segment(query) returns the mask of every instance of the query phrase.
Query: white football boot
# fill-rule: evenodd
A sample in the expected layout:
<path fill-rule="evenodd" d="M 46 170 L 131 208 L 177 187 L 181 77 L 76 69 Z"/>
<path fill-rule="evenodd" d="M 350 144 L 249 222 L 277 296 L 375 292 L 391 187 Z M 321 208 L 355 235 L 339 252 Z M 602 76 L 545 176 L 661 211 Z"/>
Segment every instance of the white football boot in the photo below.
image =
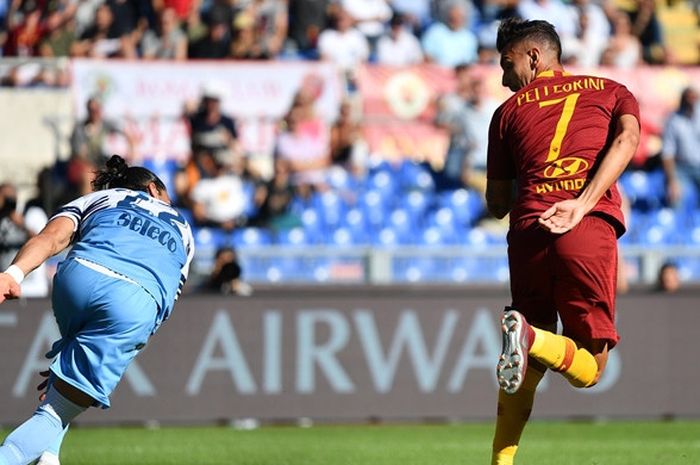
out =
<path fill-rule="evenodd" d="M 513 394 L 518 391 L 524 379 L 527 370 L 529 347 L 530 349 L 529 332 L 529 325 L 522 314 L 508 306 L 501 320 L 502 338 L 502 351 L 496 369 L 498 382 L 501 389 L 508 394 Z"/>

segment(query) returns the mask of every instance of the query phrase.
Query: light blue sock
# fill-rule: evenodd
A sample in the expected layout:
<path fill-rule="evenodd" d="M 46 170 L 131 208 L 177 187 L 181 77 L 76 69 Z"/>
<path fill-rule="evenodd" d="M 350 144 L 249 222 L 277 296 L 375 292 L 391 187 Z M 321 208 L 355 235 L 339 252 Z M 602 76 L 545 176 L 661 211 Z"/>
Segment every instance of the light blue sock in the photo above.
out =
<path fill-rule="evenodd" d="M 39 406 L 32 417 L 13 431 L 5 440 L 0 449 L 0 465 L 26 465 L 36 459 L 62 436 L 67 425 L 80 413 L 86 409 L 71 402 L 62 396 L 54 389 L 50 389 L 45 400 Z"/>
<path fill-rule="evenodd" d="M 45 451 L 58 456 L 60 455 L 60 449 L 65 436 L 68 430 L 70 425 L 66 425 L 62 432 Z"/>

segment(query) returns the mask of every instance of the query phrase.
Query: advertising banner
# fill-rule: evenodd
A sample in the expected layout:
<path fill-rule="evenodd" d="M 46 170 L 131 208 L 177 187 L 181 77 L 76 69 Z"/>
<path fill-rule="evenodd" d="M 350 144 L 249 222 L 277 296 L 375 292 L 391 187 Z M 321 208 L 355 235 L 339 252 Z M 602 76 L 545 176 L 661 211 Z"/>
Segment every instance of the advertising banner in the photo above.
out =
<path fill-rule="evenodd" d="M 72 91 L 77 119 L 85 118 L 85 104 L 90 97 L 97 96 L 103 99 L 105 116 L 129 125 L 143 137 L 138 151 L 146 156 L 163 155 L 176 158 L 186 156 L 182 153 L 190 147 L 182 115 L 186 104 L 196 104 L 205 87 L 214 88 L 221 95 L 223 111 L 236 119 L 240 124 L 245 149 L 254 152 L 271 152 L 274 139 L 270 131 L 287 112 L 297 91 L 305 80 L 315 79 L 320 92 L 316 104 L 317 114 L 330 121 L 336 117 L 342 96 L 342 87 L 337 69 L 332 64 L 313 62 L 240 62 L 190 61 L 185 63 L 77 59 L 72 61 Z"/>
<path fill-rule="evenodd" d="M 288 289 L 241 298 L 208 296 L 185 297 L 131 367 L 112 397 L 112 408 L 106 411 L 92 409 L 80 418 L 79 423 L 112 423 L 156 420 L 168 423 L 211 422 L 250 418 L 273 422 L 307 417 L 319 421 L 348 422 L 381 420 L 469 420 L 494 418 L 497 392 L 494 370 L 501 344 L 499 317 L 507 296 L 482 294 L 458 289 L 368 288 L 338 288 L 304 292 Z M 700 416 L 695 387 L 700 383 L 700 374 L 688 367 L 695 366 L 695 333 L 700 321 L 696 296 L 637 295 L 621 297 L 618 307 L 621 342 L 611 353 L 606 372 L 596 387 L 585 390 L 572 389 L 560 375 L 549 373 L 542 382 L 534 416 L 538 418 Z M 58 335 L 48 300 L 34 300 L 26 302 L 10 302 L 0 307 L 0 424 L 17 424 L 35 409 L 40 371 L 49 365 L 43 356 Z"/>

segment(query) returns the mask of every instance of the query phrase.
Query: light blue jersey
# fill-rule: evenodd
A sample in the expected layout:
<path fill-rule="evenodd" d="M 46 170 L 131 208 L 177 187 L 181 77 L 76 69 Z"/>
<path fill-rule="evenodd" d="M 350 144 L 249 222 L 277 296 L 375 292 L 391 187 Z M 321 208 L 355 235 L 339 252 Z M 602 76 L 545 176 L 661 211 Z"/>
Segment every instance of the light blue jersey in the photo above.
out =
<path fill-rule="evenodd" d="M 158 308 L 155 330 L 161 322 L 168 318 L 185 282 L 194 252 L 194 243 L 190 227 L 185 219 L 171 206 L 142 192 L 119 188 L 95 192 L 79 198 L 61 208 L 53 217 L 66 216 L 75 222 L 76 238 L 67 259 L 81 259 L 101 266 L 136 283 L 152 296 Z"/>

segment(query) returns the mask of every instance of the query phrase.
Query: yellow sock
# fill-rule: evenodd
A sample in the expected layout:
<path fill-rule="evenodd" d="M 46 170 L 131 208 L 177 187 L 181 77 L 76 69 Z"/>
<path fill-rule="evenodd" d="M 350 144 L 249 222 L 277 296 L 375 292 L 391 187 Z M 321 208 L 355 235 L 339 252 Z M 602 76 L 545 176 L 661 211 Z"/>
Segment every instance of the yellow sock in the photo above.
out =
<path fill-rule="evenodd" d="M 592 385 L 596 380 L 598 373 L 598 366 L 594 357 L 588 350 L 578 347 L 571 339 L 537 328 L 532 327 L 535 332 L 535 339 L 530 349 L 529 355 L 554 371 L 559 371 L 574 387 L 587 387 Z"/>
<path fill-rule="evenodd" d="M 516 393 L 511 395 L 499 389 L 498 412 L 492 452 L 492 465 L 513 465 L 514 458 L 522 432 L 529 418 L 533 406 L 536 387 L 544 374 L 533 367 L 529 367 L 522 385 Z"/>

